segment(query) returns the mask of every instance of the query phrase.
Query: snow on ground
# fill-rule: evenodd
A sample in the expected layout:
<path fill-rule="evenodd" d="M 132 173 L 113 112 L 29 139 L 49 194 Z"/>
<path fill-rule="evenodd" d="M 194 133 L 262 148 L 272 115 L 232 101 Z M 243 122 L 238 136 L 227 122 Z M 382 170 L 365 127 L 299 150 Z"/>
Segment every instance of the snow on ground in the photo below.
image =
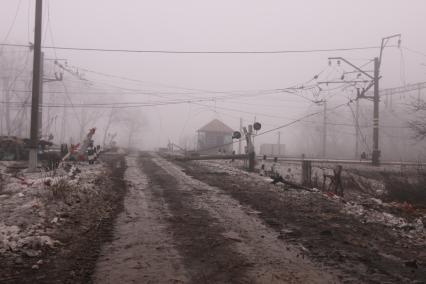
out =
<path fill-rule="evenodd" d="M 13 168 L 13 164 L 9 162 L 0 162 L 1 185 L 0 192 L 0 254 L 23 254 L 29 257 L 34 257 L 40 254 L 43 248 L 53 248 L 61 244 L 52 237 L 54 230 L 60 227 L 62 219 L 67 217 L 66 212 L 73 203 L 92 194 L 96 194 L 98 189 L 93 182 L 104 173 L 105 169 L 102 164 L 91 165 L 80 163 L 74 165 L 66 163 L 63 167 L 55 171 L 30 173 L 25 170 Z"/>

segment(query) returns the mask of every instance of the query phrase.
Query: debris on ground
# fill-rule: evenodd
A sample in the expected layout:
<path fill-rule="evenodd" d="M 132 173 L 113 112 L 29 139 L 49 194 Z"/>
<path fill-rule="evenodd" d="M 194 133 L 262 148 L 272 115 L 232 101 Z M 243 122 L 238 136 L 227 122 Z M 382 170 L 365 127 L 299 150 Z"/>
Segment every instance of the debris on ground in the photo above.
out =
<path fill-rule="evenodd" d="M 103 224 L 104 220 L 109 220 L 120 206 L 117 201 L 123 194 L 124 188 L 111 192 L 113 186 L 116 182 L 109 179 L 115 168 L 104 162 L 91 165 L 86 163 L 68 162 L 62 163 L 59 168 L 49 171 L 29 172 L 25 169 L 21 169 L 11 174 L 8 169 L 12 162 L 0 162 L 0 171 L 2 178 L 0 205 L 0 261 L 2 265 L 0 272 L 0 282 L 5 283 L 29 283 L 34 280 L 32 276 L 46 277 L 50 279 L 67 279 L 69 275 L 60 273 L 61 269 L 67 269 L 76 265 L 84 265 L 85 261 L 78 264 L 72 254 L 98 253 L 96 247 L 104 237 L 96 232 L 105 229 Z M 81 270 L 75 277 L 82 279 L 89 276 L 85 272 L 89 267 Z M 88 250 L 86 238 L 90 238 L 94 242 Z M 112 160 L 119 160 L 123 158 L 119 155 Z M 111 230 L 109 225 L 106 230 Z"/>

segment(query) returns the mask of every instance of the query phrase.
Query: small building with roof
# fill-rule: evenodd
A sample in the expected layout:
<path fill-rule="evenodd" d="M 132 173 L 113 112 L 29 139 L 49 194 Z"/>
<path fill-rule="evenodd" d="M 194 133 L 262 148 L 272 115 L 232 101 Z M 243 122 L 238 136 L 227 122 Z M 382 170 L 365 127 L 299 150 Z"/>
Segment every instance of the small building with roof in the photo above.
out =
<path fill-rule="evenodd" d="M 202 153 L 217 154 L 221 153 L 226 154 L 231 154 L 233 150 L 232 139 L 232 135 L 234 130 L 228 126 L 218 119 L 214 119 L 199 129 L 197 130 L 198 136 L 197 150 Z"/>

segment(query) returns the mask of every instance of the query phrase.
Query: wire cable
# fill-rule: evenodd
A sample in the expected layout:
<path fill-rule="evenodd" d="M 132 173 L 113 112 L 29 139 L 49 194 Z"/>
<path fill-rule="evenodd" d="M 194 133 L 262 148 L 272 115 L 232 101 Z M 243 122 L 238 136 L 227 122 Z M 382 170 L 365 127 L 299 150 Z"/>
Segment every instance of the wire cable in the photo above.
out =
<path fill-rule="evenodd" d="M 42 48 L 49 49 L 63 50 L 84 51 L 109 52 L 132 53 L 148 53 L 171 54 L 276 54 L 299 53 L 310 53 L 327 52 L 348 51 L 369 50 L 381 48 L 378 46 L 370 46 L 358 47 L 340 48 L 318 49 L 285 50 L 221 50 L 223 51 L 201 50 L 150 50 L 128 49 L 120 49 L 98 48 L 71 47 L 61 46 L 42 46 Z M 4 42 L 0 44 L 2 46 L 29 47 L 29 45 L 19 44 L 14 44 Z"/>
<path fill-rule="evenodd" d="M 21 5 L 22 0 L 19 0 L 12 22 L 4 38 L 3 37 L 3 42 L 6 42 L 8 38 L 9 37 L 12 30 L 15 25 L 16 21 Z M 1 51 L 0 49 L 0 54 L 1 54 L 5 46 L 2 46 Z"/>

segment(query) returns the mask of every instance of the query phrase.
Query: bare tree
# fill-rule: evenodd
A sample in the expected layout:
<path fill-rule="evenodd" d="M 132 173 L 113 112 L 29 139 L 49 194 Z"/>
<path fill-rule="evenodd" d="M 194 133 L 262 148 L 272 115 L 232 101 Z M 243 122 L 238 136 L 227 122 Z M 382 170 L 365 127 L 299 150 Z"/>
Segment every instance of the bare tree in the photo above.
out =
<path fill-rule="evenodd" d="M 408 126 L 414 133 L 413 138 L 417 139 L 418 140 L 424 140 L 426 137 L 426 101 L 422 99 L 417 99 L 419 100 L 412 101 L 409 105 L 415 117 L 411 120 L 409 120 L 408 125 Z"/>
<path fill-rule="evenodd" d="M 123 126 L 123 130 L 125 130 L 125 134 L 127 137 L 127 147 L 131 147 L 134 146 L 135 138 L 136 137 L 141 134 L 141 130 L 145 127 L 147 123 L 143 116 L 142 116 L 138 110 L 127 110 L 125 111 L 121 111 L 117 116 L 118 123 Z"/>
<path fill-rule="evenodd" d="M 80 132 L 79 137 L 82 142 L 84 138 L 87 133 L 91 128 L 95 127 L 96 122 L 101 118 L 103 114 L 102 111 L 91 109 L 85 110 L 87 109 L 82 108 L 80 118 Z"/>
<path fill-rule="evenodd" d="M 103 142 L 102 144 L 104 148 L 106 144 L 106 140 L 110 130 L 111 126 L 115 120 L 117 116 L 118 113 L 116 109 L 112 108 L 111 109 L 109 115 L 108 113 L 108 118 L 106 122 L 106 124 L 104 130 Z"/>

